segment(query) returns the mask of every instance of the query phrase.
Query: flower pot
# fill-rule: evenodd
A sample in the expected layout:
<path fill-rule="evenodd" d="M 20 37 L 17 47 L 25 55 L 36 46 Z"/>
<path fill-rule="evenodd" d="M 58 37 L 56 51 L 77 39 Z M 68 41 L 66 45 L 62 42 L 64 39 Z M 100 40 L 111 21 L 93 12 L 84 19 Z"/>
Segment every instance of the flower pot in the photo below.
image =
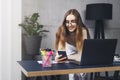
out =
<path fill-rule="evenodd" d="M 26 53 L 30 55 L 38 55 L 39 54 L 39 50 L 41 43 L 42 37 L 40 36 L 24 36 L 25 43 Z"/>

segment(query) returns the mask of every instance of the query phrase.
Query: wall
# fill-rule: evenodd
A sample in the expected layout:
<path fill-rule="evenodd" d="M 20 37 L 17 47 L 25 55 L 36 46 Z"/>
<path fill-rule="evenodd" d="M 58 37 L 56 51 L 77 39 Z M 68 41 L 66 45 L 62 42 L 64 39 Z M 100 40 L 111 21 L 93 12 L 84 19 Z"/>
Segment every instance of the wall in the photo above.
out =
<path fill-rule="evenodd" d="M 1 33 L 0 38 L 1 47 L 0 48 L 1 49 L 0 56 L 1 54 L 0 58 L 0 62 L 1 62 L 0 66 L 1 78 L 0 80 L 21 80 L 21 72 L 19 67 L 17 63 L 17 61 L 21 60 L 21 29 L 18 25 L 21 21 L 21 0 L 1 0 L 1 5 L 0 5 L 2 8 L 0 9 L 1 11 L 0 19 L 3 19 L 1 20 L 0 33 Z"/>
<path fill-rule="evenodd" d="M 2 22 L 1 16 L 2 18 L 1 11 L 2 13 L 1 6 L 0 7 L 0 71 L 2 70 L 1 67 L 1 62 L 2 64 L 1 57 L 1 44 L 2 46 L 1 41 L 1 35 L 2 27 L 1 29 L 2 25 L 1 24 L 2 24 L 1 20 Z M 0 79 L 1 80 L 1 73 L 3 72 L 0 72 Z M 1 0 L 0 1 L 0 5 L 2 4 Z"/>
<path fill-rule="evenodd" d="M 23 16 L 29 15 L 33 13 L 34 12 L 39 12 L 40 14 L 40 21 L 42 24 L 49 25 L 57 25 L 61 24 L 61 22 L 63 18 L 64 14 L 68 9 L 72 8 L 76 8 L 81 14 L 82 18 L 84 22 L 85 23 L 86 23 L 84 17 L 85 19 L 84 13 L 85 15 L 86 4 L 93 3 L 112 3 L 113 5 L 113 20 L 108 22 L 108 24 L 106 24 L 110 27 L 120 27 L 118 26 L 120 23 L 118 21 L 120 18 L 120 16 L 116 16 L 119 14 L 119 7 L 120 1 L 118 0 L 112 1 L 114 0 L 91 0 L 93 1 L 89 0 L 64 0 L 66 1 L 62 0 L 58 1 L 54 0 L 35 0 L 37 1 L 31 0 L 32 1 L 27 0 L 23 0 L 22 5 L 22 12 Z M 114 24 L 115 23 L 117 24 Z"/>
<path fill-rule="evenodd" d="M 71 8 L 73 8 L 77 9 L 80 13 L 83 21 L 85 25 L 89 28 L 91 35 L 92 37 L 93 35 L 94 21 L 89 21 L 85 19 L 85 14 L 86 4 L 93 3 L 109 3 L 113 4 L 113 18 L 112 20 L 104 21 L 106 22 L 105 27 L 105 34 L 107 38 L 116 38 L 120 39 L 119 35 L 120 31 L 120 26 L 119 28 L 120 22 L 119 23 L 120 16 L 118 16 L 120 12 L 119 7 L 120 9 L 119 4 L 120 6 L 120 0 L 114 0 L 116 1 L 110 0 L 35 0 L 37 1 L 33 0 L 23 0 L 22 5 L 22 15 L 23 17 L 27 15 L 31 15 L 34 12 L 39 12 L 40 14 L 40 21 L 39 19 L 40 23 L 42 23 L 45 27 L 45 28 L 50 30 L 50 33 L 48 33 L 48 37 L 43 39 L 42 42 L 42 46 L 40 47 L 46 48 L 46 47 L 50 48 L 54 48 L 55 33 L 58 27 L 61 23 L 63 19 L 65 12 Z M 120 41 L 119 39 L 117 49 L 117 53 L 119 53 L 120 55 L 119 51 L 120 53 Z"/>

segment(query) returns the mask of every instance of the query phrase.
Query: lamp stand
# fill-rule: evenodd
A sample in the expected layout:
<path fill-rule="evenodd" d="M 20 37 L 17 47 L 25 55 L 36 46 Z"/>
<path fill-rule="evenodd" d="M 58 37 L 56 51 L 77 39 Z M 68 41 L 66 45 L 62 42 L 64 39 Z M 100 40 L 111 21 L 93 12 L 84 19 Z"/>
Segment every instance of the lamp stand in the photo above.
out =
<path fill-rule="evenodd" d="M 94 35 L 94 39 L 105 39 L 104 30 L 104 24 L 103 20 L 96 20 L 95 25 Z M 95 75 L 96 76 L 100 76 L 100 72 L 96 72 Z M 108 77 L 108 72 L 105 72 L 106 77 Z M 91 77 L 93 74 L 94 73 L 91 73 Z M 92 80 L 92 76 L 91 79 Z"/>
<path fill-rule="evenodd" d="M 94 39 L 105 39 L 104 32 L 104 27 L 103 20 L 96 20 L 95 25 L 94 35 Z"/>

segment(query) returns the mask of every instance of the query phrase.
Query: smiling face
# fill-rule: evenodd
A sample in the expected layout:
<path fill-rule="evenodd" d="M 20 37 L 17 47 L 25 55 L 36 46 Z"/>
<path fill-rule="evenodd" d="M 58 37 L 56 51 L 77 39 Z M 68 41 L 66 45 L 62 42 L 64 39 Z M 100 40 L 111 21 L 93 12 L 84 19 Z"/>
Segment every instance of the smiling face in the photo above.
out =
<path fill-rule="evenodd" d="M 74 32 L 75 31 L 77 27 L 76 20 L 75 16 L 73 14 L 69 14 L 66 18 L 66 26 L 69 32 Z"/>

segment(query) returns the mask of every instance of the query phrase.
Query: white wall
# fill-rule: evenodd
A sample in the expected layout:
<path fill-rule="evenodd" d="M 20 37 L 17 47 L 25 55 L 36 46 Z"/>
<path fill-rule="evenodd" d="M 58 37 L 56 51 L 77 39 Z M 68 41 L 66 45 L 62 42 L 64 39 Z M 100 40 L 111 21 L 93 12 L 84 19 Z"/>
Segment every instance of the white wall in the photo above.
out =
<path fill-rule="evenodd" d="M 1 29 L 2 25 L 1 26 L 2 22 L 1 21 L 2 21 L 1 16 L 2 18 L 1 13 L 1 2 L 2 4 L 1 0 L 0 0 L 0 80 L 1 80 L 1 35 L 2 27 Z"/>
<path fill-rule="evenodd" d="M 21 0 L 1 0 L 2 2 L 2 12 L 1 10 L 2 15 L 0 17 L 2 17 L 2 28 L 0 28 L 1 34 L 2 34 L 0 38 L 2 46 L 1 44 L 1 54 L 0 52 L 1 58 L 0 56 L 1 62 L 1 66 L 0 64 L 1 70 L 0 69 L 1 74 L 1 78 L 0 80 L 21 80 L 21 72 L 16 61 L 21 60 L 21 30 L 19 26 L 18 25 L 21 21 Z"/>

